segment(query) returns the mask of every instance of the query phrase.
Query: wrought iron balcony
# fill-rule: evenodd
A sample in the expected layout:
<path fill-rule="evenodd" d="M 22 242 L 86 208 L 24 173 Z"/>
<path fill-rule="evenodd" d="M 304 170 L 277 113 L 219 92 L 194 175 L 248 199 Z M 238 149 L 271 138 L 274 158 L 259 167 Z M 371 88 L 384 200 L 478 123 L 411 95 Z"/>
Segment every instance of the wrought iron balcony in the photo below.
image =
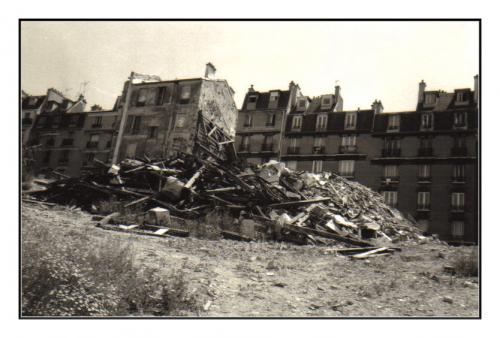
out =
<path fill-rule="evenodd" d="M 94 142 L 88 141 L 86 147 L 89 148 L 97 148 L 98 146 L 98 142 Z"/>
<path fill-rule="evenodd" d="M 401 155 L 401 149 L 383 149 L 382 152 L 382 157 L 400 157 Z"/>
<path fill-rule="evenodd" d="M 298 147 L 288 147 L 287 152 L 289 154 L 299 154 L 300 150 L 300 148 Z"/>
<path fill-rule="evenodd" d="M 250 145 L 248 144 L 241 144 L 239 148 L 239 151 L 242 152 L 249 152 L 250 150 Z"/>
<path fill-rule="evenodd" d="M 324 154 L 325 152 L 325 147 L 323 146 L 314 146 L 312 150 L 312 153 L 315 154 Z"/>
<path fill-rule="evenodd" d="M 419 148 L 418 151 L 418 156 L 421 157 L 429 157 L 433 156 L 433 148 Z"/>
<path fill-rule="evenodd" d="M 273 151 L 273 144 L 263 144 L 262 147 L 262 151 Z"/>
<path fill-rule="evenodd" d="M 339 146 L 339 153 L 346 154 L 350 154 L 357 153 L 357 146 L 355 145 L 343 145 Z"/>
<path fill-rule="evenodd" d="M 72 146 L 73 144 L 73 139 L 63 139 L 61 143 L 61 146 Z"/>

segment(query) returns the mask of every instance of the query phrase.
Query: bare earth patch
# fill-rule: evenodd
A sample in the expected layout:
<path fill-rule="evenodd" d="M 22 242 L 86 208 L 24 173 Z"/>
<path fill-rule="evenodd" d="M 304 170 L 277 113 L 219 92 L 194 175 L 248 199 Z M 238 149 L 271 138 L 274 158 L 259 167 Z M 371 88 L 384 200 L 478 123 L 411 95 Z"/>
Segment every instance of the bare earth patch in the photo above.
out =
<path fill-rule="evenodd" d="M 438 244 L 402 245 L 403 250 L 392 255 L 377 257 L 359 261 L 332 254 L 326 247 L 300 246 L 282 243 L 248 243 L 226 240 L 208 240 L 192 238 L 157 238 L 125 233 L 114 232 L 96 228 L 90 214 L 62 207 L 49 207 L 26 203 L 22 204 L 22 226 L 28 228 L 33 226 L 48 228 L 58 241 L 79 238 L 89 242 L 110 240 L 122 242 L 131 246 L 135 254 L 137 264 L 154 268 L 157 273 L 167 275 L 175 270 L 183 272 L 189 286 L 189 293 L 199 298 L 204 306 L 201 312 L 185 314 L 193 316 L 291 316 L 418 316 L 422 317 L 443 316 L 477 317 L 479 313 L 479 290 L 477 277 L 463 277 L 445 272 L 445 266 L 452 265 L 457 256 L 472 248 L 456 248 Z"/>

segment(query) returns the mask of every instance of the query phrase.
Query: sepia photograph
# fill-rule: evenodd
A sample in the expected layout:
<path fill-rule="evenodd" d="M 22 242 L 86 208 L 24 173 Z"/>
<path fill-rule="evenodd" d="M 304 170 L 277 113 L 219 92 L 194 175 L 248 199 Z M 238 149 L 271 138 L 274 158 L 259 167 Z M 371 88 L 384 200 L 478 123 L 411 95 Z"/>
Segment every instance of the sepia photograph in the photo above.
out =
<path fill-rule="evenodd" d="M 136 318 L 241 318 L 248 319 L 287 318 L 481 318 L 481 19 L 316 19 L 259 19 L 111 20 L 19 19 L 19 296 L 19 318 Z"/>

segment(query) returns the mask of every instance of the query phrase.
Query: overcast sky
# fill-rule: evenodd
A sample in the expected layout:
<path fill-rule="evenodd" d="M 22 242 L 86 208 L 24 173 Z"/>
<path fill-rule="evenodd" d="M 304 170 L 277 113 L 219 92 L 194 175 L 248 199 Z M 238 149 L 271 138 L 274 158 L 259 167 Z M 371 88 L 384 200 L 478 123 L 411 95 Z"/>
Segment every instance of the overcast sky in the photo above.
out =
<path fill-rule="evenodd" d="M 23 22 L 21 28 L 21 87 L 31 95 L 44 94 L 47 88 L 54 87 L 64 92 L 71 98 L 77 97 L 82 83 L 89 82 L 85 94 L 89 107 L 95 103 L 110 109 L 131 71 L 158 75 L 164 80 L 204 76 L 204 66 L 209 60 L 217 67 L 217 77 L 226 79 L 236 92 L 235 101 L 239 108 L 250 83 L 256 90 L 287 89 L 290 81 L 298 82 L 304 95 L 315 96 L 333 92 L 336 81 L 341 87 L 345 109 L 368 108 L 375 99 L 381 99 L 386 111 L 411 110 L 415 108 L 419 80 L 425 79 L 428 89 L 452 90 L 456 88 L 473 88 L 473 75 L 479 73 L 478 38 L 478 23 L 474 22 Z"/>

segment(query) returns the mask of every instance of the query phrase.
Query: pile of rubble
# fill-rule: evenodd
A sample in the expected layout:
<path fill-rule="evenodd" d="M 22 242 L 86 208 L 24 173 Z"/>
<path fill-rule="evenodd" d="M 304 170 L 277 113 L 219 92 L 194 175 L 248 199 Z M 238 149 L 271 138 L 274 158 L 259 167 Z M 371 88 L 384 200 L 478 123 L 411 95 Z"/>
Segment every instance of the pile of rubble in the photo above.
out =
<path fill-rule="evenodd" d="M 129 159 L 110 167 L 100 162 L 98 169 L 79 178 L 66 177 L 46 185 L 46 189 L 32 194 L 39 200 L 50 203 L 73 205 L 96 213 L 98 203 L 109 200 L 118 201 L 125 208 L 133 208 L 146 215 L 153 214 L 153 218 L 143 217 L 139 224 L 120 224 L 122 230 L 135 231 L 145 226 L 153 226 L 150 232 L 156 235 L 177 234 L 185 237 L 190 234 L 184 230 L 176 229 L 172 219 L 203 219 L 214 213 L 223 214 L 230 217 L 236 231 L 223 230 L 221 235 L 227 238 L 250 241 L 258 238 L 294 242 L 302 244 L 342 244 L 348 247 L 372 247 L 371 238 L 381 237 L 389 241 L 412 238 L 422 239 L 418 229 L 398 211 L 384 204 L 381 195 L 358 183 L 346 179 L 333 173 L 314 174 L 290 170 L 281 163 L 272 161 L 257 167 L 244 167 L 232 161 L 223 162 L 209 155 L 195 156 L 185 154 L 171 159 Z M 112 220 L 113 215 L 100 222 L 104 226 Z"/>

